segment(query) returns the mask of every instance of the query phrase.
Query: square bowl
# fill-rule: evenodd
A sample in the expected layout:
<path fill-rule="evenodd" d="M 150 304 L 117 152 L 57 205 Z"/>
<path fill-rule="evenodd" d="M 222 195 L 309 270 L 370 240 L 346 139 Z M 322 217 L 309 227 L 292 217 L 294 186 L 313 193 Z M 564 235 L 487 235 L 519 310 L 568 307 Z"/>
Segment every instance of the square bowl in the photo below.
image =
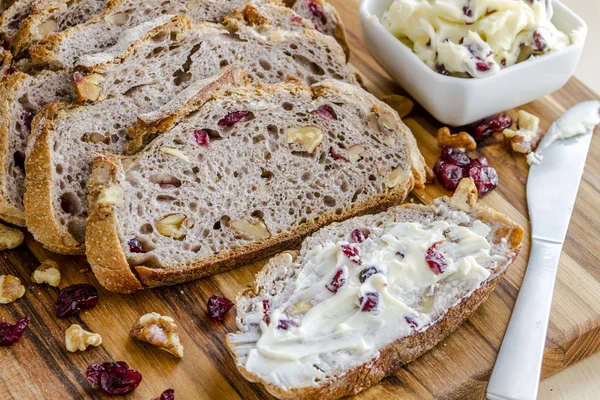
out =
<path fill-rule="evenodd" d="M 557 90 L 567 83 L 574 73 L 581 56 L 588 27 L 582 19 L 557 0 L 553 0 L 554 12 L 552 21 L 558 29 L 568 34 L 574 30 L 579 29 L 578 39 L 572 44 L 562 50 L 545 54 L 508 67 L 489 77 L 483 78 L 461 78 L 442 75 L 428 67 L 423 61 L 381 24 L 380 19 L 392 4 L 394 0 L 362 0 L 359 13 L 361 26 L 367 47 L 375 59 L 388 73 L 397 82 L 419 103 L 440 122 L 452 126 L 460 126 L 472 123 L 494 114 L 523 105 Z"/>

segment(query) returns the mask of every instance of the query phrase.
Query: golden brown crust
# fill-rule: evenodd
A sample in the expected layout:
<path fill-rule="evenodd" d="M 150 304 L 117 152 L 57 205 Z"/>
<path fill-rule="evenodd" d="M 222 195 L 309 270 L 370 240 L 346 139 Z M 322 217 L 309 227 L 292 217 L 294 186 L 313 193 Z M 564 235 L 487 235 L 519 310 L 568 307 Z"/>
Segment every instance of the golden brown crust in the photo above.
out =
<path fill-rule="evenodd" d="M 54 214 L 52 200 L 52 193 L 53 181 L 52 177 L 51 134 L 53 127 L 52 120 L 57 114 L 70 107 L 67 103 L 55 103 L 44 108 L 33 120 L 32 127 L 25 164 L 26 173 L 25 186 L 26 190 L 24 198 L 26 220 L 28 229 L 39 242 L 52 251 L 63 254 L 84 254 L 85 250 L 84 245 L 80 243 L 69 233 L 57 224 Z"/>
<path fill-rule="evenodd" d="M 27 50 L 32 43 L 32 30 L 38 28 L 40 23 L 46 19 L 50 13 L 60 6 L 58 3 L 49 2 L 49 6 L 46 8 L 38 10 L 30 15 L 21 22 L 18 29 L 13 36 L 10 43 L 10 47 L 12 54 L 16 57 L 20 56 L 26 50 Z"/>
<path fill-rule="evenodd" d="M 124 293 L 131 293 L 142 288 L 140 282 L 132 271 L 121 248 L 114 212 L 114 207 L 100 205 L 95 201 L 104 187 L 113 181 L 117 172 L 117 164 L 121 164 L 116 156 L 105 155 L 97 158 L 93 163 L 93 171 L 88 185 L 89 189 L 90 212 L 86 224 L 87 239 L 86 244 L 86 255 L 94 273 L 101 284 L 109 290 Z"/>
<path fill-rule="evenodd" d="M 259 377 L 246 370 L 244 366 L 236 363 L 239 371 L 247 380 L 263 384 L 271 394 L 280 399 L 327 400 L 356 394 L 370 387 L 402 366 L 416 359 L 435 346 L 460 326 L 465 320 L 471 316 L 496 286 L 519 253 L 524 232 L 522 227 L 496 211 L 476 204 L 473 197 L 474 182 L 470 179 L 464 179 L 455 192 L 456 198 L 447 199 L 451 207 L 458 206 L 458 210 L 465 211 L 463 205 L 469 206 L 467 211 L 475 218 L 492 223 L 497 226 L 501 224 L 511 246 L 507 261 L 497 267 L 488 280 L 468 297 L 464 298 L 426 330 L 400 339 L 382 349 L 377 357 L 348 371 L 338 378 L 330 379 L 320 386 L 286 390 L 265 382 Z M 249 287 L 237 296 L 254 296 L 258 294 L 254 287 Z M 226 343 L 230 352 L 235 359 L 234 345 L 230 341 L 228 336 Z M 429 207 L 421 205 L 406 205 L 402 207 L 415 208 Z M 269 262 L 265 268 L 277 268 L 278 264 Z"/>
<path fill-rule="evenodd" d="M 0 191 L 0 218 L 7 222 L 21 226 L 25 226 L 25 217 L 24 210 L 8 205 L 4 195 L 7 191 L 7 182 L 6 178 L 8 174 L 7 167 L 8 158 L 12 156 L 9 153 L 10 131 L 10 120 L 5 117 L 0 118 L 0 172 L 2 189 Z M 29 76 L 21 72 L 16 72 L 4 78 L 0 85 L 0 115 L 5 116 L 11 115 L 12 105 L 13 105 L 15 92 Z"/>

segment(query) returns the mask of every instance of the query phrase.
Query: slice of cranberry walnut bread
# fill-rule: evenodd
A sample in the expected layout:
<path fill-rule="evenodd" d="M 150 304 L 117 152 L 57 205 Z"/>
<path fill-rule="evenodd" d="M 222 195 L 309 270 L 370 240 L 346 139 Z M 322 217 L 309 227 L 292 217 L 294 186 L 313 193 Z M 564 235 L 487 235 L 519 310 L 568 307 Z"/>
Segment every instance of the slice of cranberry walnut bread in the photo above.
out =
<path fill-rule="evenodd" d="M 357 86 L 329 80 L 308 88 L 296 82 L 267 85 L 259 84 L 233 87 L 195 103 L 143 151 L 129 158 L 100 156 L 93 163 L 89 187 L 90 216 L 87 221 L 86 255 L 99 282 L 112 291 L 130 292 L 143 288 L 178 283 L 220 272 L 276 252 L 298 243 L 303 236 L 330 222 L 339 221 L 364 212 L 379 210 L 402 200 L 414 186 L 423 186 L 425 176 L 424 163 L 412 135 L 393 110 Z"/>
<path fill-rule="evenodd" d="M 523 228 L 492 210 L 476 204 L 477 192 L 472 180 L 464 179 L 452 198 L 439 198 L 431 205 L 403 205 L 379 214 L 360 217 L 325 227 L 304 241 L 300 252 L 283 253 L 273 258 L 258 275 L 252 287 L 240 293 L 236 301 L 239 332 L 228 336 L 227 343 L 241 373 L 250 381 L 262 383 L 270 393 L 281 399 L 335 399 L 360 392 L 435 346 L 470 316 L 492 291 L 520 250 Z"/>

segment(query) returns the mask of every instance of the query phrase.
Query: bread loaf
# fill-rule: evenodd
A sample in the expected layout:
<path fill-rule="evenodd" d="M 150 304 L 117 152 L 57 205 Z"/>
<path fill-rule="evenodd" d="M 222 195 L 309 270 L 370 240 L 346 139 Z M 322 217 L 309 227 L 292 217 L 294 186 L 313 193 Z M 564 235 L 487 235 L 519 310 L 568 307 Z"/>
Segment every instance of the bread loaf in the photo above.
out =
<path fill-rule="evenodd" d="M 253 80 L 267 82 L 279 82 L 294 74 L 308 84 L 328 78 L 336 78 L 354 82 L 354 76 L 348 71 L 343 53 L 333 38 L 308 29 L 292 31 L 271 27 L 280 25 L 274 16 L 267 25 L 248 25 L 241 23 L 226 30 L 222 25 L 204 23 L 193 27 L 186 16 L 163 16 L 156 20 L 147 22 L 126 33 L 115 46 L 98 55 L 82 57 L 76 67 L 75 84 L 81 100 L 96 103 L 88 106 L 57 105 L 45 116 L 39 130 L 34 127 L 27 154 L 32 161 L 26 163 L 27 174 L 25 199 L 27 226 L 37 240 L 54 251 L 79 254 L 84 251 L 85 221 L 87 214 L 87 179 L 89 175 L 89 164 L 87 156 L 88 151 L 106 151 L 116 154 L 123 154 L 128 128 L 136 122 L 138 115 L 158 109 L 195 81 L 207 78 L 217 73 L 224 64 L 244 68 Z M 277 32 L 275 38 L 269 32 Z"/>
<path fill-rule="evenodd" d="M 422 186 L 425 178 L 424 163 L 411 133 L 392 109 L 355 85 L 332 80 L 326 80 L 309 88 L 296 81 L 270 85 L 260 84 L 232 87 L 213 96 L 205 91 L 202 96 L 206 101 L 196 101 L 163 133 L 141 152 L 129 158 L 102 156 L 95 159 L 89 186 L 90 216 L 87 222 L 86 255 L 100 283 L 112 291 L 131 292 L 141 288 L 179 283 L 223 271 L 296 244 L 305 235 L 326 224 L 369 211 L 382 209 L 403 199 L 414 186 Z"/>
<path fill-rule="evenodd" d="M 379 214 L 355 218 L 323 228 L 303 242 L 300 251 L 284 253 L 272 258 L 258 275 L 253 286 L 240 293 L 236 301 L 239 332 L 229 335 L 227 342 L 239 370 L 249 381 L 262 383 L 271 394 L 281 399 L 335 399 L 359 393 L 435 346 L 471 315 L 495 287 L 519 252 L 524 230 L 514 222 L 490 209 L 475 204 L 477 192 L 472 179 L 464 179 L 453 197 L 436 199 L 432 205 L 403 205 Z"/>

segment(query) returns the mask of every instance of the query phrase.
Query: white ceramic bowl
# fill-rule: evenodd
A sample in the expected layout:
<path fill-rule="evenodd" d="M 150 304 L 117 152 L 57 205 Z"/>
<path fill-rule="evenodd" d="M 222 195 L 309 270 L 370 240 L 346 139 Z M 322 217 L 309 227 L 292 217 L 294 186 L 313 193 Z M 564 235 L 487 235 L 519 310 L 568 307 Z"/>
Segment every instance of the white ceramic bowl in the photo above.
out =
<path fill-rule="evenodd" d="M 469 124 L 496 113 L 520 106 L 559 89 L 565 84 L 574 73 L 582 53 L 587 27 L 583 20 L 558 1 L 554 0 L 554 15 L 552 21 L 559 30 L 568 33 L 576 29 L 581 29 L 581 39 L 562 50 L 522 62 L 504 69 L 495 75 L 485 78 L 473 78 L 469 79 L 446 76 L 433 71 L 406 46 L 384 28 L 379 19 L 390 6 L 394 0 L 363 0 L 359 11 L 361 25 L 366 44 L 375 59 L 404 89 L 439 121 L 450 126 L 459 126 Z"/>

